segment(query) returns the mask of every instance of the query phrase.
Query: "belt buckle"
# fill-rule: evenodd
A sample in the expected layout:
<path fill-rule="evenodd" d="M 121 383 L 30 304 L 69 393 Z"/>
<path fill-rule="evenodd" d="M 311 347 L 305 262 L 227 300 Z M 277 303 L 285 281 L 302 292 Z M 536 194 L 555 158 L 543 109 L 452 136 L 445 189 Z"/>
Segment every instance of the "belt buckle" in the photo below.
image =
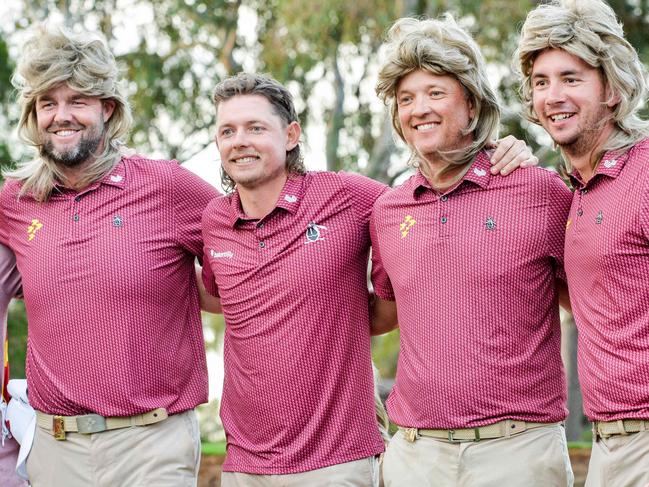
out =
<path fill-rule="evenodd" d="M 418 429 L 416 428 L 405 428 L 404 431 L 405 439 L 410 443 L 412 443 L 416 441 L 418 437 Z"/>
<path fill-rule="evenodd" d="M 106 420 L 103 416 L 96 414 L 89 414 L 85 415 L 76 417 L 77 428 L 78 432 L 84 434 L 89 434 L 101 432 L 105 431 L 107 429 L 106 424 Z"/>
<path fill-rule="evenodd" d="M 61 441 L 66 440 L 66 435 L 64 419 L 62 416 L 53 416 L 53 422 L 52 426 L 53 430 L 53 435 L 56 440 Z"/>

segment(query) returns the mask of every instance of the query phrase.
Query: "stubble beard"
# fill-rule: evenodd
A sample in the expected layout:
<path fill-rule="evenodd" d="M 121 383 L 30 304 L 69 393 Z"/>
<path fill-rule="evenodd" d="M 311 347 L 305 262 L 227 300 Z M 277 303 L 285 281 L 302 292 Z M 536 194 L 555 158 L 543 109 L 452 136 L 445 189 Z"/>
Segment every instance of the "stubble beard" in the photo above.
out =
<path fill-rule="evenodd" d="M 564 140 L 552 138 L 554 141 L 568 157 L 581 157 L 589 153 L 593 152 L 600 141 L 600 137 L 611 117 L 610 109 L 602 105 L 599 110 L 583 121 L 578 128 L 578 133 Z"/>
<path fill-rule="evenodd" d="M 101 127 L 96 127 L 81 138 L 77 145 L 65 151 L 60 151 L 56 149 L 51 139 L 49 139 L 41 146 L 40 153 L 42 157 L 46 158 L 55 164 L 69 168 L 77 167 L 87 161 L 96 157 L 96 152 L 101 142 L 104 135 L 103 123 Z"/>

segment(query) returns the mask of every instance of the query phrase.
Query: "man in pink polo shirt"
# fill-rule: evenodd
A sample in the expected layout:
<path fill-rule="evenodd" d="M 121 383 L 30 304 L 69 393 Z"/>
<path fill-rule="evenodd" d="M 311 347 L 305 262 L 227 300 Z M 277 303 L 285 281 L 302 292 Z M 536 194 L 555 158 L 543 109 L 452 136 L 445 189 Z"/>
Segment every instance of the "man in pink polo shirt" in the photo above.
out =
<path fill-rule="evenodd" d="M 3 375 L 0 379 L 0 394 L 0 406 L 4 410 L 6 406 L 6 383 L 8 379 L 7 368 L 6 330 L 7 311 L 10 300 L 20 291 L 20 277 L 16 267 L 14 255 L 8 248 L 0 244 L 0 343 L 3 349 L 0 353 Z M 15 439 L 6 437 L 5 426 L 1 425 L 0 437 L 0 477 L 3 487 L 23 487 L 27 485 L 24 481 L 17 476 L 15 472 L 19 446 Z M 0 414 L 0 418 L 4 420 L 4 414 Z"/>
<path fill-rule="evenodd" d="M 578 364 L 585 413 L 593 423 L 593 445 L 586 486 L 649 486 L 649 305 L 649 145 L 649 122 L 638 117 L 638 110 L 647 95 L 645 71 L 634 48 L 628 43 L 612 9 L 600 0 L 572 1 L 554 1 L 530 12 L 523 27 L 517 56 L 523 79 L 522 94 L 527 118 L 545 129 L 560 149 L 575 189 L 567 226 L 565 244 L 565 268 L 569 283 L 572 307 L 579 333 Z"/>
<path fill-rule="evenodd" d="M 216 142 L 222 159 L 222 178 L 229 194 L 211 201 L 202 218 L 205 249 L 204 283 L 209 292 L 220 298 L 226 324 L 224 348 L 225 374 L 221 413 L 229 444 L 222 480 L 223 486 L 310 486 L 341 485 L 367 487 L 378 485 L 376 455 L 384 451 L 375 416 L 370 345 L 370 328 L 367 274 L 369 245 L 369 217 L 374 201 L 387 187 L 357 174 L 305 172 L 299 144 L 301 130 L 290 92 L 276 81 L 259 75 L 243 74 L 221 81 L 213 93 L 217 114 Z M 515 159 L 520 147 L 507 157 Z"/>
<path fill-rule="evenodd" d="M 399 324 L 401 345 L 395 384 L 387 403 L 390 419 L 400 427 L 385 452 L 384 475 L 386 486 L 571 486 L 572 476 L 562 422 L 566 416 L 566 385 L 560 353 L 559 290 L 564 289 L 563 236 L 571 193 L 556 173 L 538 168 L 517 171 L 507 178 L 491 175 L 485 143 L 499 127 L 500 109 L 486 75 L 484 60 L 475 42 L 449 15 L 439 20 L 401 19 L 392 27 L 377 85 L 377 93 L 390 107 L 396 132 L 409 146 L 417 173 L 401 186 L 381 196 L 375 204 L 371 223 L 373 254 L 373 280 L 378 301 L 373 333 L 386 332 Z"/>
<path fill-rule="evenodd" d="M 37 157 L 7 174 L 8 179 L 0 195 L 0 242 L 13 249 L 21 275 L 29 325 L 27 372 L 30 402 L 37 411 L 37 429 L 26 469 L 33 487 L 106 486 L 193 486 L 196 482 L 201 443 L 193 407 L 207 400 L 207 376 L 194 261 L 203 254 L 199 220 L 206 203 L 218 194 L 216 190 L 172 161 L 155 161 L 126 153 L 121 142 L 131 126 L 131 115 L 115 61 L 104 39 L 93 34 L 41 29 L 23 47 L 23 55 L 13 79 L 22 111 L 18 134 L 39 152 Z"/>

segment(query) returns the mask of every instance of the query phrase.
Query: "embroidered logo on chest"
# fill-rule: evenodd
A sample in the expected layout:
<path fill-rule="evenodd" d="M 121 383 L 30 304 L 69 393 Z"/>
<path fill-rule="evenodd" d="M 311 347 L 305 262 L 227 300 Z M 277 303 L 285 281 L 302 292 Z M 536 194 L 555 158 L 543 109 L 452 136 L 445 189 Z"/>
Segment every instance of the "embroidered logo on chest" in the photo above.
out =
<path fill-rule="evenodd" d="M 325 238 L 322 234 L 324 230 L 328 230 L 326 226 L 319 225 L 314 222 L 308 224 L 306 231 L 306 239 L 305 244 L 313 243 L 325 239 Z"/>
<path fill-rule="evenodd" d="M 488 217 L 485 222 L 485 228 L 488 230 L 495 230 L 496 226 L 496 223 L 493 217 Z"/>
<path fill-rule="evenodd" d="M 400 228 L 399 229 L 401 234 L 401 238 L 405 238 L 408 234 L 411 228 L 416 224 L 416 220 L 410 215 L 407 215 L 404 219 L 404 221 L 400 224 Z"/>
<path fill-rule="evenodd" d="M 31 224 L 27 227 L 27 231 L 28 241 L 32 241 L 35 237 L 37 231 L 38 232 L 43 226 L 43 224 L 37 219 L 32 219 Z"/>
<path fill-rule="evenodd" d="M 115 217 L 114 215 L 112 222 L 113 226 L 117 228 L 121 228 L 123 226 L 124 222 L 122 217 L 118 215 L 116 215 Z"/>
<path fill-rule="evenodd" d="M 603 219 L 603 214 L 601 210 L 600 210 L 597 215 L 595 219 L 595 223 L 599 225 L 600 224 L 602 223 Z"/>

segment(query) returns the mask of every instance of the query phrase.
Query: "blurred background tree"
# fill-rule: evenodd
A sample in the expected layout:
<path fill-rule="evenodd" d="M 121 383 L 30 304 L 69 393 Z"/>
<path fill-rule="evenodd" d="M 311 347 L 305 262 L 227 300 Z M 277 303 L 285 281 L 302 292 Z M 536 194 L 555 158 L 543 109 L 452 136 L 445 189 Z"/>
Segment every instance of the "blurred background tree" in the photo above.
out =
<path fill-rule="evenodd" d="M 0 29 L 0 165 L 7 166 L 32 156 L 17 140 L 14 130 L 18 114 L 9 77 L 31 26 L 45 21 L 74 29 L 82 27 L 104 32 L 125 73 L 136 122 L 129 143 L 143 153 L 186 161 L 209 145 L 213 135 L 213 108 L 210 97 L 214 85 L 221 79 L 240 70 L 266 72 L 288 85 L 294 95 L 305 132 L 307 163 L 311 168 L 356 171 L 393 185 L 406 171 L 407 152 L 401 143 L 395 143 L 386 109 L 375 97 L 374 87 L 384 34 L 395 19 L 404 16 L 437 16 L 448 10 L 476 37 L 488 62 L 491 81 L 498 89 L 505 109 L 501 133 L 524 139 L 535 150 L 543 165 L 556 167 L 560 160 L 543 131 L 521 120 L 517 78 L 512 74 L 511 61 L 519 29 L 526 13 L 539 2 L 527 0 L 372 0 L 305 2 L 294 0 L 15 0 L 0 7 L 3 20 Z M 630 39 L 645 63 L 649 60 L 649 0 L 610 0 Z M 583 428 L 574 360 L 576 333 L 573 326 L 565 326 L 564 354 L 571 379 L 569 438 L 577 440 Z M 398 348 L 398 332 L 373 339 L 374 357 L 383 378 L 394 378 Z M 14 372 L 20 375 L 24 355 L 25 321 L 23 304 L 13 305 L 10 319 Z M 218 350 L 223 326 L 222 319 L 205 319 L 209 350 Z"/>

